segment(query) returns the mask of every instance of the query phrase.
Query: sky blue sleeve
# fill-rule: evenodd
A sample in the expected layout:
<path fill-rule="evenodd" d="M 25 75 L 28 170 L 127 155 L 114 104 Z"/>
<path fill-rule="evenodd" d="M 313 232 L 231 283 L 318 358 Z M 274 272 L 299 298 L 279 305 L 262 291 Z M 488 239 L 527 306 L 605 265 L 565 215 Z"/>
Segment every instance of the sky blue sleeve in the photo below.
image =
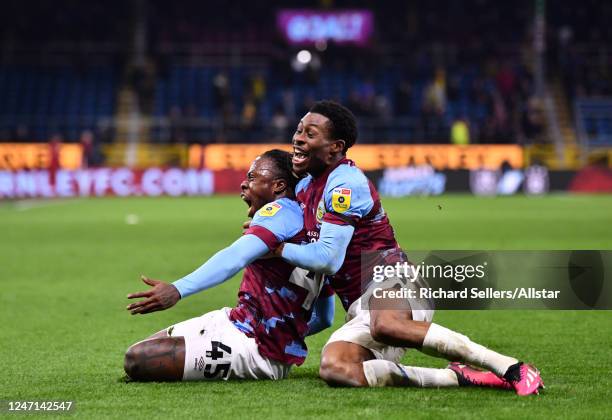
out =
<path fill-rule="evenodd" d="M 341 165 L 330 174 L 325 187 L 324 196 L 327 212 L 340 214 L 352 218 L 363 218 L 372 210 L 374 203 L 371 193 L 368 179 L 358 168 L 348 165 Z"/>
<path fill-rule="evenodd" d="M 260 237 L 271 249 L 280 243 L 290 239 L 299 233 L 303 227 L 303 213 L 298 203 L 288 199 L 282 199 L 264 205 L 261 209 L 256 212 L 246 233 L 251 233 Z M 268 234 L 260 228 L 262 228 L 272 233 L 275 237 L 271 239 Z"/>
<path fill-rule="evenodd" d="M 254 235 L 247 234 L 240 238 L 228 247 L 218 252 L 200 267 L 193 272 L 173 283 L 179 292 L 182 299 L 195 293 L 215 286 L 227 280 L 239 271 L 256 259 L 268 253 L 269 249 L 261 239 Z"/>
<path fill-rule="evenodd" d="M 282 253 L 282 257 L 289 262 L 299 267 L 319 273 L 330 274 L 335 274 L 343 264 L 347 248 L 352 238 L 354 227 L 349 225 L 341 225 L 323 222 L 321 227 L 319 239 L 317 242 L 301 245 L 285 243 Z"/>
<path fill-rule="evenodd" d="M 333 322 L 335 309 L 335 299 L 334 294 L 330 296 L 319 296 L 315 303 L 312 315 L 310 320 L 308 323 L 309 330 L 307 335 L 313 335 L 331 326 Z"/>

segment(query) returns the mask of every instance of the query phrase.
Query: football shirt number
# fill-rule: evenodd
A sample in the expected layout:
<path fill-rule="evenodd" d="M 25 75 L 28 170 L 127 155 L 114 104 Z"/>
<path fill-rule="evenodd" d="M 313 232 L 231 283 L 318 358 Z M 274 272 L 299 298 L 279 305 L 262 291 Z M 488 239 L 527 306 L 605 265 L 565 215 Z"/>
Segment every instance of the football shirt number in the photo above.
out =
<path fill-rule="evenodd" d="M 317 274 L 298 267 L 296 267 L 293 271 L 289 279 L 289 282 L 298 286 L 306 290 L 307 294 L 302 305 L 305 310 L 310 310 L 323 285 L 323 277 L 321 274 Z"/>

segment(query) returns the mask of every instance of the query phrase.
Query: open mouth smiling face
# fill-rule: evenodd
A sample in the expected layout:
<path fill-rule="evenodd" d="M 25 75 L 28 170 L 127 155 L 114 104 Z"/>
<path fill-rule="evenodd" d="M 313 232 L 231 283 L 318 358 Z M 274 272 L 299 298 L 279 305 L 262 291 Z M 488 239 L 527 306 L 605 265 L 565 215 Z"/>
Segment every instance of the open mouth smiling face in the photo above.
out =
<path fill-rule="evenodd" d="M 329 147 L 331 143 L 328 137 L 328 129 L 329 119 L 321 114 L 308 112 L 299 123 L 292 139 L 293 151 L 292 163 L 294 172 L 300 176 L 307 173 L 316 174 L 324 170 L 329 153 Z"/>

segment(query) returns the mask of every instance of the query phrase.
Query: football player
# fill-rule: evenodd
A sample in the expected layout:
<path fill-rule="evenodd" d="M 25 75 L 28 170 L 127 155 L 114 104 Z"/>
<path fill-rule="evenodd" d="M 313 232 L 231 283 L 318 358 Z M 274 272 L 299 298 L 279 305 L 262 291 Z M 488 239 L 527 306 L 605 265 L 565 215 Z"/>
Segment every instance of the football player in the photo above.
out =
<path fill-rule="evenodd" d="M 303 205 L 306 234 L 312 243 L 304 245 L 285 243 L 274 252 L 296 266 L 330 275 L 330 283 L 347 311 L 346 324 L 332 334 L 322 353 L 320 376 L 331 385 L 364 386 L 404 385 L 441 387 L 471 384 L 515 389 L 520 396 L 537 393 L 542 381 L 538 370 L 514 358 L 500 354 L 472 341 L 467 337 L 433 322 L 433 306 L 427 301 L 373 297 L 370 273 L 374 265 L 390 265 L 408 260 L 398 244 L 375 187 L 345 154 L 357 140 L 357 128 L 354 116 L 346 107 L 331 101 L 320 101 L 315 104 L 299 123 L 293 137 L 293 171 L 302 177 L 296 188 L 297 199 Z M 416 348 L 428 354 L 464 363 L 451 364 L 448 369 L 433 369 L 404 366 L 397 364 L 407 348 Z M 404 279 L 389 278 L 376 285 L 379 289 L 388 290 L 409 286 Z M 465 365 L 470 364 L 489 370 L 484 373 Z"/>
<path fill-rule="evenodd" d="M 133 314 L 144 314 L 172 307 L 181 299 L 224 282 L 240 270 L 245 268 L 236 306 L 213 311 L 174 325 L 130 347 L 125 354 L 125 371 L 131 379 L 139 381 L 196 380 L 246 378 L 253 379 L 281 379 L 286 377 L 291 366 L 302 364 L 307 354 L 304 338 L 330 326 L 333 319 L 333 292 L 319 275 L 314 275 L 279 258 L 262 258 L 282 242 L 298 244 L 304 242 L 302 210 L 294 198 L 294 188 L 297 180 L 292 171 L 290 153 L 272 149 L 255 160 L 241 186 L 241 198 L 249 205 L 248 215 L 253 218 L 250 226 L 238 240 L 212 257 L 203 265 L 192 273 L 171 284 L 142 277 L 143 281 L 152 287 L 148 291 L 127 295 L 130 299 L 145 298 L 126 307 Z"/>

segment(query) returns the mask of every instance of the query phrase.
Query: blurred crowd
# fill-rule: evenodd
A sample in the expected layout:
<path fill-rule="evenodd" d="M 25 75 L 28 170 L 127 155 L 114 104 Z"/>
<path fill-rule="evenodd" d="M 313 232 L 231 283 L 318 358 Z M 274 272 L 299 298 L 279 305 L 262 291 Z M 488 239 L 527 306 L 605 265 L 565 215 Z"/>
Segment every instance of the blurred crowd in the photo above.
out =
<path fill-rule="evenodd" d="M 115 84 L 116 91 L 127 85 L 135 90 L 141 112 L 161 122 L 151 125 L 153 142 L 274 141 L 287 139 L 298 120 L 314 101 L 326 96 L 344 102 L 358 117 L 363 142 L 390 141 L 408 143 L 529 143 L 546 141 L 546 115 L 543 101 L 536 93 L 534 78 L 534 1 L 499 2 L 492 0 L 435 0 L 412 2 L 343 1 L 339 0 L 242 2 L 237 0 L 200 2 L 193 0 L 170 2 L 159 0 L 123 2 L 94 0 L 85 4 L 77 1 L 39 2 L 32 4 L 8 0 L 0 20 L 4 27 L 2 44 L 18 51 L 20 45 L 48 45 L 78 40 L 79 45 L 118 45 L 112 64 L 124 78 Z M 546 3 L 546 73 L 548 80 L 560 80 L 570 102 L 577 96 L 612 95 L 610 64 L 612 37 L 612 5 L 594 0 L 576 2 L 564 0 Z M 287 45 L 276 30 L 276 11 L 285 8 L 315 8 L 323 10 L 360 7 L 375 12 L 375 35 L 366 47 L 338 46 L 330 42 L 308 48 L 312 56 L 306 65 L 296 66 L 295 57 L 300 47 Z M 88 131 L 96 142 L 112 141 L 117 129 L 107 122 L 63 133 L 55 128 L 51 134 L 76 142 Z M 25 121 L 10 127 L 11 109 L 0 111 L 0 134 L 3 139 L 29 141 L 33 130 Z M 128 58 L 135 23 L 141 18 L 146 22 L 146 61 L 133 65 Z M 2 69 L 21 58 L 5 50 L 0 66 L 0 94 L 8 87 L 2 85 Z"/>

